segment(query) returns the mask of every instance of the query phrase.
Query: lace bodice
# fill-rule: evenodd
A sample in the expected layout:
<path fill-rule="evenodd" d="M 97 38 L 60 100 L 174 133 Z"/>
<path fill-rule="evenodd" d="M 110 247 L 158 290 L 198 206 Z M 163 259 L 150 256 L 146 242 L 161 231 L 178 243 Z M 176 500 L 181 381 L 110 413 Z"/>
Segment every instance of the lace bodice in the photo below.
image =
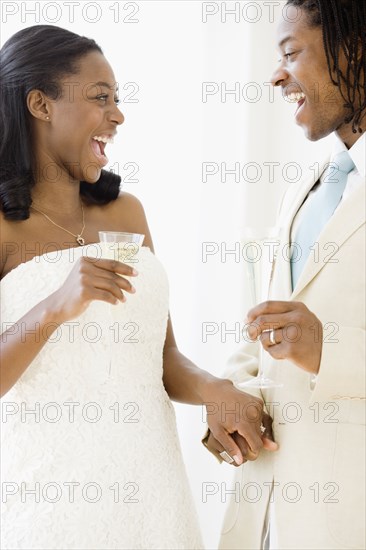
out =
<path fill-rule="evenodd" d="M 82 315 L 58 328 L 16 384 L 2 399 L 1 439 L 2 457 L 1 478 L 6 491 L 2 522 L 2 548 L 46 549 L 202 548 L 176 430 L 174 410 L 162 383 L 162 356 L 168 317 L 168 284 L 164 268 L 147 247 L 141 247 L 136 266 L 139 274 L 133 281 L 137 294 L 126 294 L 127 301 L 116 306 L 94 300 Z M 3 278 L 0 285 L 2 331 L 15 322 L 14 330 L 22 330 L 26 339 L 26 327 L 17 322 L 25 313 L 60 287 L 81 255 L 99 257 L 103 249 L 101 243 L 44 254 L 21 264 Z"/>

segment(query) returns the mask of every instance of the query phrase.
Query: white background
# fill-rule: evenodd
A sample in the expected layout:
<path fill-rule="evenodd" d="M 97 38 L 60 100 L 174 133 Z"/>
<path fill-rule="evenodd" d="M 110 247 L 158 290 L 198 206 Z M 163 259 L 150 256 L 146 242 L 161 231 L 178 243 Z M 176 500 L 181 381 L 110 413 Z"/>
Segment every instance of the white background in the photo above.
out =
<path fill-rule="evenodd" d="M 329 139 L 316 143 L 308 142 L 293 121 L 294 105 L 288 104 L 277 90 L 272 94 L 268 83 L 278 57 L 275 47 L 275 30 L 285 2 L 215 2 L 185 1 L 81 2 L 1 2 L 1 43 L 21 28 L 37 24 L 55 24 L 95 39 L 103 49 L 120 84 L 121 107 L 126 119 L 113 146 L 108 146 L 110 166 L 119 163 L 119 173 L 125 180 L 131 171 L 126 163 L 135 163 L 139 166 L 133 182 L 125 181 L 123 188 L 139 197 L 145 207 L 157 254 L 164 264 L 169 275 L 171 292 L 171 311 L 177 340 L 181 350 L 201 367 L 217 375 L 221 374 L 227 358 L 238 346 L 238 335 L 222 333 L 220 322 L 230 329 L 243 320 L 248 306 L 243 266 L 232 253 L 222 260 L 219 253 L 208 257 L 206 263 L 201 256 L 206 243 L 215 243 L 219 252 L 235 247 L 242 237 L 243 228 L 248 225 L 269 226 L 274 224 L 277 204 L 285 188 L 313 163 L 322 159 L 329 147 Z M 216 548 L 225 506 L 225 495 L 220 491 L 202 500 L 203 484 L 210 482 L 218 484 L 231 479 L 232 469 L 225 465 L 220 466 L 202 447 L 200 439 L 205 429 L 201 408 L 179 405 L 176 409 L 182 448 L 207 548 Z M 230 170 L 237 162 L 247 176 L 235 182 L 235 174 L 227 175 L 225 182 L 221 171 L 202 182 L 202 163 L 219 167 L 224 162 Z M 217 323 L 218 332 L 203 342 L 202 332 L 203 323 Z M 203 97 L 204 83 L 209 83 L 215 94 Z M 277 162 L 272 182 L 268 162 Z M 236 88 L 240 95 L 220 93 Z M 132 103 L 126 97 L 138 88 Z"/>

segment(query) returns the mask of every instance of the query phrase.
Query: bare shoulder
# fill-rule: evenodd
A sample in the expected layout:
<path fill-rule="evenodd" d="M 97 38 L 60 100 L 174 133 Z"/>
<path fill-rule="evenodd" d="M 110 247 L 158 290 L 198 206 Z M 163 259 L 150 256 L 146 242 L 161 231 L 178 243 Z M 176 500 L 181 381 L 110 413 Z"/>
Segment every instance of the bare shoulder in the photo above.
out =
<path fill-rule="evenodd" d="M 113 211 L 113 215 L 116 226 L 121 227 L 121 231 L 140 233 L 145 235 L 145 239 L 144 244 L 152 249 L 153 249 L 151 237 L 143 205 L 137 197 L 127 192 L 122 192 L 114 202 Z"/>
<path fill-rule="evenodd" d="M 2 273 L 9 253 L 9 248 L 13 246 L 14 247 L 16 243 L 14 231 L 16 223 L 6 219 L 2 210 L 0 210 L 0 274 Z"/>
<path fill-rule="evenodd" d="M 145 217 L 145 214 L 143 206 L 140 200 L 134 195 L 130 193 L 125 192 L 121 192 L 119 196 L 115 201 L 116 209 L 121 214 L 127 217 L 131 217 L 136 218 L 136 216 L 140 218 L 141 217 Z"/>

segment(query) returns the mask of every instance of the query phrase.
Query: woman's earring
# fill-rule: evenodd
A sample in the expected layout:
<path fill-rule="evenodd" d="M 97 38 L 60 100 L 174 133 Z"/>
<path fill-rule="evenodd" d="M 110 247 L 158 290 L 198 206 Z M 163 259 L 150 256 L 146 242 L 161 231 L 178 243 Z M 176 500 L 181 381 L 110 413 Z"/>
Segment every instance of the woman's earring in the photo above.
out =
<path fill-rule="evenodd" d="M 50 117 L 48 116 L 46 116 L 46 120 L 50 120 Z"/>

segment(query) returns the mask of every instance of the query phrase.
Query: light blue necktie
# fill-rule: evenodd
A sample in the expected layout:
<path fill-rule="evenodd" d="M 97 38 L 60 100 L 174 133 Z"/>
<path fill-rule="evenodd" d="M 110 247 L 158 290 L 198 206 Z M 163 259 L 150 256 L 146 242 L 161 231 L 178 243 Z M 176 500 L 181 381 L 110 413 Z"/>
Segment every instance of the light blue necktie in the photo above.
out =
<path fill-rule="evenodd" d="M 302 220 L 293 241 L 295 244 L 292 253 L 291 263 L 292 289 L 296 286 L 297 282 L 307 260 L 311 250 L 322 230 L 335 211 L 342 197 L 347 181 L 348 175 L 355 167 L 355 166 L 348 152 L 344 151 L 334 157 L 334 161 L 330 164 L 324 179 L 317 191 L 311 194 L 306 201 L 301 212 Z"/>

